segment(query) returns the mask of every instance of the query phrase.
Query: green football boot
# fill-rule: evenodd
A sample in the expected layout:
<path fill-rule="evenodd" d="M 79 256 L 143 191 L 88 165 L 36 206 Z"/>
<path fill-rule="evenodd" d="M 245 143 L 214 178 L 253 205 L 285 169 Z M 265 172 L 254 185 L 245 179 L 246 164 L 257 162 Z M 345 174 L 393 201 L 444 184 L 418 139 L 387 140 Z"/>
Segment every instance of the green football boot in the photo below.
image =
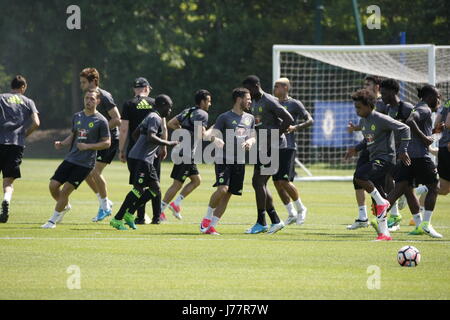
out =
<path fill-rule="evenodd" d="M 114 218 L 110 220 L 110 225 L 118 230 L 127 230 L 127 229 L 124 224 L 123 221 L 124 220 L 118 220 Z"/>
<path fill-rule="evenodd" d="M 396 215 L 398 216 L 394 216 L 390 215 L 387 222 L 388 226 L 388 228 L 391 228 L 395 226 L 399 225 L 402 219 L 402 218 L 401 214 Z"/>
<path fill-rule="evenodd" d="M 138 229 L 137 228 L 134 221 L 135 219 L 133 215 L 127 212 L 126 212 L 124 216 L 125 225 L 126 223 L 130 228 L 136 230 L 134 229 Z"/>
<path fill-rule="evenodd" d="M 424 232 L 420 227 L 419 225 L 419 227 L 415 227 L 413 231 L 409 232 L 408 235 L 412 235 L 414 236 L 419 235 L 423 235 L 424 233 Z"/>
<path fill-rule="evenodd" d="M 381 234 L 380 233 L 378 225 L 378 222 L 376 218 L 374 218 L 370 220 L 370 224 L 375 230 L 377 234 Z"/>

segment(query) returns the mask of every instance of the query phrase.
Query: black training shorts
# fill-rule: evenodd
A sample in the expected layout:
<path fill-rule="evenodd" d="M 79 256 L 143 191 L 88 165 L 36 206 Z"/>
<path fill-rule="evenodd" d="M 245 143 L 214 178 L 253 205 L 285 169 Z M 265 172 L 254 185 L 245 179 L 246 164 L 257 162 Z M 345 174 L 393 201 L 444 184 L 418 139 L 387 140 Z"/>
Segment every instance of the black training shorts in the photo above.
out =
<path fill-rule="evenodd" d="M 20 166 L 22 162 L 23 153 L 24 147 L 16 145 L 8 145 L 0 144 L 0 170 L 3 174 L 3 178 L 12 178 L 16 179 L 21 177 Z"/>
<path fill-rule="evenodd" d="M 242 192 L 245 175 L 245 164 L 215 164 L 216 182 L 213 187 L 224 185 L 228 185 L 228 192 L 234 195 L 242 195 Z"/>
<path fill-rule="evenodd" d="M 55 180 L 63 184 L 66 182 L 68 182 L 74 186 L 76 190 L 90 173 L 92 169 L 87 167 L 80 166 L 64 160 L 58 167 L 53 175 L 50 180 Z"/>

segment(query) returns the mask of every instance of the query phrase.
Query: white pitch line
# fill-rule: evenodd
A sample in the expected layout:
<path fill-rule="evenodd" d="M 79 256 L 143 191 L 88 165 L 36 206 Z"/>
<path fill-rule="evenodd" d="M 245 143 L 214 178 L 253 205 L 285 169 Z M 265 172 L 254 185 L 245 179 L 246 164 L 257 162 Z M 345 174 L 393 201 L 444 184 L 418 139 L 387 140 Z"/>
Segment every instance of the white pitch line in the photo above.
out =
<path fill-rule="evenodd" d="M 164 239 L 160 237 L 134 238 L 123 238 L 85 237 L 62 237 L 58 238 L 42 237 L 0 237 L 0 240 L 44 240 L 49 241 L 72 240 L 87 240 L 91 241 L 108 240 L 114 240 L 118 241 L 131 240 L 145 241 L 157 239 L 161 241 L 162 240 L 177 241 L 206 241 L 210 240 L 217 241 L 253 241 L 269 239 L 285 241 L 288 239 L 280 238 L 278 239 L 274 237 L 261 235 L 262 236 L 251 239 L 239 238 L 221 238 L 217 237 L 205 238 L 172 238 Z M 442 244 L 446 244 L 450 243 L 450 240 L 431 241 L 429 240 L 393 240 L 390 242 L 397 243 L 425 243 Z M 336 242 L 376 242 L 378 241 L 366 239 L 368 240 L 349 239 L 349 240 L 336 239 Z M 289 239 L 292 241 L 317 242 L 324 242 L 320 239 Z M 327 239 L 327 241 L 333 241 L 333 239 Z"/>

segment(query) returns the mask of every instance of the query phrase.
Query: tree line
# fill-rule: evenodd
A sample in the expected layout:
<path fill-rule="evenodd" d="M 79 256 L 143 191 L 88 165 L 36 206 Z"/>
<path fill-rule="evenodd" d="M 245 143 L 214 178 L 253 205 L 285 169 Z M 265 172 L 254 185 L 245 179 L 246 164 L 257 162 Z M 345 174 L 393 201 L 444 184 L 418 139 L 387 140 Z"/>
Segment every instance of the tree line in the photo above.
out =
<path fill-rule="evenodd" d="M 256 74 L 261 78 L 263 88 L 270 92 L 272 83 L 272 45 L 277 44 L 303 44 L 358 45 L 358 37 L 351 1 L 343 0 L 295 0 L 280 1 L 258 0 L 194 0 L 180 1 L 130 0 L 74 1 L 60 0 L 23 0 L 19 2 L 0 0 L 0 89 L 7 92 L 11 76 L 22 73 L 29 81 L 28 96 L 35 100 L 41 114 L 42 128 L 63 128 L 69 125 L 72 114 L 82 108 L 81 92 L 79 88 L 79 72 L 86 66 L 96 67 L 101 73 L 101 86 L 112 93 L 120 110 L 124 101 L 132 96 L 132 80 L 140 75 L 146 77 L 154 88 L 151 95 L 166 93 L 174 99 L 174 113 L 194 104 L 193 95 L 197 89 L 206 88 L 213 94 L 212 119 L 231 106 L 231 91 L 249 74 Z M 404 30 L 407 34 L 407 43 L 433 43 L 439 45 L 450 44 L 449 22 L 450 2 L 445 0 L 388 1 L 378 0 L 377 4 L 381 10 L 381 29 L 369 30 L 364 24 L 369 15 L 365 9 L 372 4 L 369 0 L 359 0 L 359 7 L 366 44 L 398 44 L 398 34 Z M 70 30 L 66 24 L 70 15 L 65 11 L 73 3 L 81 9 L 81 30 Z M 318 12 L 322 15 L 319 25 L 316 19 Z M 316 8 L 319 4 L 323 6 L 319 12 Z"/>

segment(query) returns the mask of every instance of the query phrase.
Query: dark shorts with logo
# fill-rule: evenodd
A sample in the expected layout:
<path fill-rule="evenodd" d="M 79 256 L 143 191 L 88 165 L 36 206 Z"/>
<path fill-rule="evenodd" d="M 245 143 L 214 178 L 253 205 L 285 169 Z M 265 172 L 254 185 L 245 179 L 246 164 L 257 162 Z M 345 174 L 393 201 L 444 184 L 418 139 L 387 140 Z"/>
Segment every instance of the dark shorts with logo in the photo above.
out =
<path fill-rule="evenodd" d="M 288 181 L 293 181 L 295 177 L 295 163 L 296 149 L 279 149 L 279 168 L 276 174 L 272 176 L 273 181 L 285 180 Z"/>
<path fill-rule="evenodd" d="M 354 175 L 354 178 L 366 181 L 371 181 L 375 186 L 379 190 L 384 190 L 385 182 L 385 177 L 387 173 L 391 170 L 392 163 L 381 159 L 375 159 L 364 164 L 357 168 Z"/>
<path fill-rule="evenodd" d="M 433 184 L 438 182 L 438 172 L 436 166 L 431 158 L 426 157 L 424 158 L 411 158 L 411 165 L 407 166 L 401 162 L 397 165 L 394 178 L 396 182 L 408 181 L 408 184 L 414 188 L 420 184 L 426 185 Z"/>
<path fill-rule="evenodd" d="M 172 170 L 170 177 L 173 179 L 181 182 L 184 183 L 186 179 L 190 176 L 195 175 L 199 175 L 199 172 L 196 164 L 175 164 Z"/>
<path fill-rule="evenodd" d="M 215 164 L 216 182 L 213 187 L 224 185 L 228 185 L 228 192 L 234 195 L 242 195 L 242 192 L 245 175 L 245 164 Z"/>
<path fill-rule="evenodd" d="M 369 152 L 367 149 L 363 149 L 360 153 L 359 157 L 357 161 L 355 173 L 356 173 L 356 170 L 362 166 L 370 161 L 369 156 Z M 357 190 L 362 189 L 355 181 L 355 177 L 354 176 L 353 181 L 354 189 Z"/>
<path fill-rule="evenodd" d="M 439 177 L 448 181 L 450 181 L 450 152 L 447 147 L 441 147 L 440 149 L 439 147 L 438 158 L 438 163 L 437 170 L 438 168 Z"/>
<path fill-rule="evenodd" d="M 133 159 L 128 159 L 127 164 L 130 171 L 130 184 L 144 188 L 149 186 L 151 181 L 159 181 L 159 179 L 156 170 L 153 165 L 141 160 Z"/>
<path fill-rule="evenodd" d="M 6 145 L 2 144 L 0 147 L 0 170 L 3 174 L 3 178 L 12 178 L 16 179 L 21 177 L 20 164 L 21 166 L 22 160 L 24 147 L 16 145 Z"/>
<path fill-rule="evenodd" d="M 64 160 L 58 167 L 53 175 L 49 180 L 55 180 L 63 184 L 67 182 L 73 185 L 77 189 L 90 173 L 92 168 L 85 167 L 78 165 L 72 163 Z"/>
<path fill-rule="evenodd" d="M 97 154 L 96 161 L 104 163 L 109 164 L 113 161 L 116 154 L 118 150 L 119 143 L 119 139 L 115 139 L 111 140 L 111 146 L 107 149 L 97 151 Z"/>

